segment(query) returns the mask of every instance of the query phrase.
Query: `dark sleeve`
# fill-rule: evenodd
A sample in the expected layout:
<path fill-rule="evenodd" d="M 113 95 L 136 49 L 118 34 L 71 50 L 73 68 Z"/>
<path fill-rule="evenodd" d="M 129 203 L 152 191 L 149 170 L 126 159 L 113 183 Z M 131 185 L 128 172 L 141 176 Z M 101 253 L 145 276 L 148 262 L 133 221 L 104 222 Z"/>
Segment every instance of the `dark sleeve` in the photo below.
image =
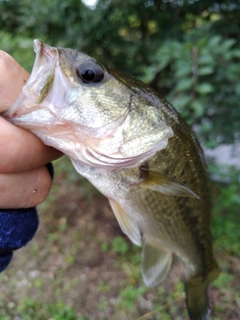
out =
<path fill-rule="evenodd" d="M 35 207 L 32 208 L 0 210 L 0 272 L 6 268 L 10 262 L 13 254 L 13 251 L 22 247 L 26 245 L 33 237 L 37 230 L 39 222 L 38 217 L 37 211 Z"/>

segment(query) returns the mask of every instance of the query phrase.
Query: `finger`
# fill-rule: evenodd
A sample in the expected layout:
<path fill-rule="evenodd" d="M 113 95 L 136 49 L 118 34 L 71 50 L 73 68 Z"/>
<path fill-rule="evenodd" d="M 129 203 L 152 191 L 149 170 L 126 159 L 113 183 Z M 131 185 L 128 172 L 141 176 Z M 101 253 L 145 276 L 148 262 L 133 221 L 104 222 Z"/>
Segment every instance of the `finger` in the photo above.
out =
<path fill-rule="evenodd" d="M 60 157 L 62 154 L 61 152 L 51 147 L 45 146 L 42 141 L 30 132 L 24 129 L 18 127 L 10 123 L 4 119 L 0 117 L 0 173 L 13 173 L 30 170 L 37 168 Z"/>
<path fill-rule="evenodd" d="M 1 139 L 0 144 L 0 172 L 4 173 L 17 172 L 34 169 L 47 163 L 61 156 L 60 152 L 52 148 L 44 146 L 42 142 L 37 137 L 25 130 L 18 128 L 7 122 L 4 119 L 0 118 L 0 135 Z M 0 79 L 0 112 L 9 108 L 16 99 L 20 93 L 23 85 L 24 85 L 29 77 L 29 75 L 11 56 L 0 50 L 0 74 L 3 75 Z"/>
<path fill-rule="evenodd" d="M 12 174 L 0 174 L 0 208 L 7 209 L 11 209 L 26 208 L 33 207 L 44 201 L 48 194 L 51 188 L 52 180 L 46 167 L 45 166 L 40 168 L 33 170 L 25 172 Z"/>
<path fill-rule="evenodd" d="M 19 65 L 10 55 L 5 52 L 0 50 L 0 75 L 1 73 L 0 82 L 0 112 L 7 110 L 14 102 L 17 98 L 20 93 L 22 88 L 28 80 L 29 76 L 28 72 Z"/>

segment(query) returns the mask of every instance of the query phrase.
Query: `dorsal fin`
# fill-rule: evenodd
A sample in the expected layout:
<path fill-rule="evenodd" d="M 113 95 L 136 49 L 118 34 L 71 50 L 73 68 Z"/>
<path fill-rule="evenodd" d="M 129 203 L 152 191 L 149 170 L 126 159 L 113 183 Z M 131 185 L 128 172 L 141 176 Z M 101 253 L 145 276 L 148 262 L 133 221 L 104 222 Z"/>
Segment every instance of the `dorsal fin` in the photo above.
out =
<path fill-rule="evenodd" d="M 165 249 L 159 246 L 160 247 L 155 247 L 145 240 L 145 241 L 142 253 L 142 274 L 144 282 L 147 286 L 152 287 L 157 285 L 164 280 L 168 273 L 171 266 L 172 260 L 172 252 Z"/>
<path fill-rule="evenodd" d="M 110 198 L 108 199 L 110 203 L 110 204 L 115 215 L 122 230 L 130 239 L 133 243 L 139 246 L 141 245 L 141 236 L 140 231 L 135 221 L 129 217 L 122 207 L 114 200 Z"/>
<path fill-rule="evenodd" d="M 140 169 L 146 171 L 146 180 L 138 185 L 140 186 L 140 187 L 149 189 L 160 192 L 166 195 L 180 196 L 187 197 L 191 197 L 199 199 L 199 196 L 194 193 L 189 187 L 173 178 L 170 177 L 159 172 L 153 171 L 143 168 Z"/>

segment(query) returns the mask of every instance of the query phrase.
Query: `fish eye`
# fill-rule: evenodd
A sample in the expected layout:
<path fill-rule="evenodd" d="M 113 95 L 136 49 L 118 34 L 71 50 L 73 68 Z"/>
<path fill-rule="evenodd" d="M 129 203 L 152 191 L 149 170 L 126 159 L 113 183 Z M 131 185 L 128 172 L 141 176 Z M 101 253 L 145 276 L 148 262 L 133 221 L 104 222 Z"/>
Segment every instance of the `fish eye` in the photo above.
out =
<path fill-rule="evenodd" d="M 101 82 L 104 77 L 104 69 L 99 64 L 92 62 L 87 62 L 89 63 L 85 63 L 78 66 L 76 70 L 77 77 L 81 79 L 84 83 L 90 83 L 95 82 L 93 83 Z"/>

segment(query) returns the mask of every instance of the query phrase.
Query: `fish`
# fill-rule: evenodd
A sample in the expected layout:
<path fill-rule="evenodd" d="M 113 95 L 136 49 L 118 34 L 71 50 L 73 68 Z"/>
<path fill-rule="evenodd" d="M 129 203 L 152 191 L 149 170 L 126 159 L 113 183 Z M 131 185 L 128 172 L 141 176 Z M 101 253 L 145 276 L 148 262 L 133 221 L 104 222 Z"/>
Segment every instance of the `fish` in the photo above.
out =
<path fill-rule="evenodd" d="M 207 320 L 210 313 L 208 293 L 209 284 L 219 276 L 219 269 L 214 258 L 211 229 L 212 190 L 202 149 L 194 133 L 173 106 L 149 87 L 140 81 L 101 63 L 86 54 L 75 49 L 52 47 L 38 40 L 34 40 L 34 48 L 36 56 L 31 75 L 15 103 L 2 115 L 14 124 L 31 131 L 46 144 L 60 150 L 69 157 L 78 173 L 88 179 L 109 201 L 111 207 L 122 230 L 135 245 L 142 246 L 142 259 L 141 270 L 144 283 L 150 287 L 159 286 L 167 276 L 172 264 L 173 255 L 177 256 L 183 264 L 185 272 L 185 282 L 186 304 L 190 320 Z"/>

